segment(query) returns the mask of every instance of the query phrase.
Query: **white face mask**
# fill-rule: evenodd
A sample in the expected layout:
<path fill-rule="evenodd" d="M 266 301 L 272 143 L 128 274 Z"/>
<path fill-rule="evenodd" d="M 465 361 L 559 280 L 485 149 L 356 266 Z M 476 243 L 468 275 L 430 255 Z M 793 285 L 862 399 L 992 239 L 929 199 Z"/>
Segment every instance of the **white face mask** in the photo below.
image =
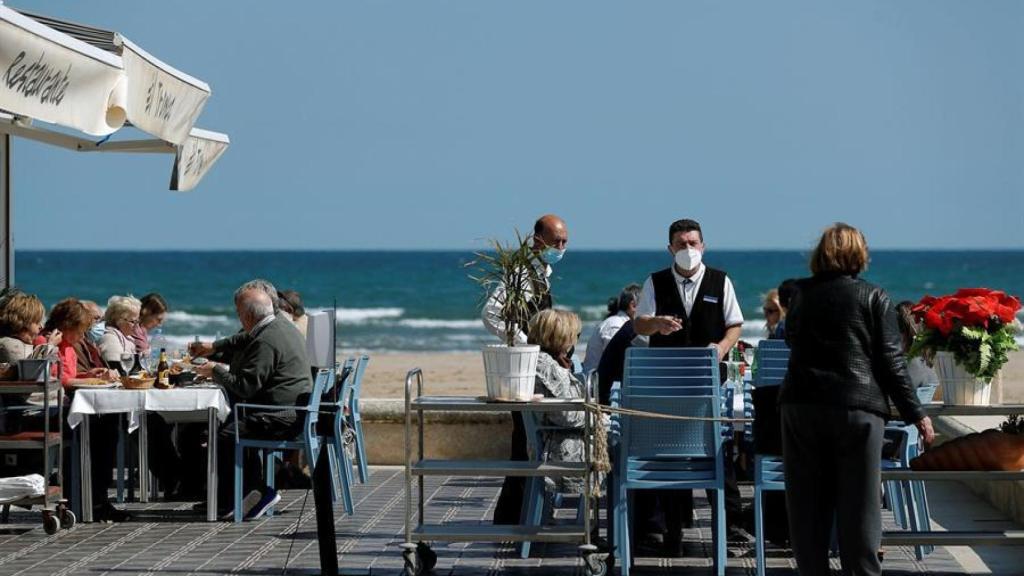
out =
<path fill-rule="evenodd" d="M 690 246 L 689 248 L 678 250 L 674 256 L 675 263 L 681 270 L 686 271 L 694 269 L 701 263 L 702 253 L 701 251 Z"/>

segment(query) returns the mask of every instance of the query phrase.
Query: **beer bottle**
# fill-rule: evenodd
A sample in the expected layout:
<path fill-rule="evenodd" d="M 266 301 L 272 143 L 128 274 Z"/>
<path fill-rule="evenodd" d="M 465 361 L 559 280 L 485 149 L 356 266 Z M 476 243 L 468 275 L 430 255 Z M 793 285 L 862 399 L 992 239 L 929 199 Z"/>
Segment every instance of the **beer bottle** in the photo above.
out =
<path fill-rule="evenodd" d="M 161 348 L 160 351 L 159 360 L 157 368 L 157 379 L 156 384 L 165 387 L 169 387 L 169 366 L 165 348 Z"/>

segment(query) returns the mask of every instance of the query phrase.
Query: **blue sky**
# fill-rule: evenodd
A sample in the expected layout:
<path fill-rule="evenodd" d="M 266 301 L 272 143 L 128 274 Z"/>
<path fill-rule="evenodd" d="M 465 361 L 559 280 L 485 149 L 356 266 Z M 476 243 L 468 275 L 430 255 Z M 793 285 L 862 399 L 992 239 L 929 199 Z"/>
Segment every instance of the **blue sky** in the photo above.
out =
<path fill-rule="evenodd" d="M 214 92 L 198 125 L 231 134 L 233 145 L 194 193 L 167 192 L 171 157 L 77 154 L 21 140 L 14 147 L 17 248 L 191 249 L 198 248 L 358 249 L 479 248 L 482 239 L 528 228 L 539 213 L 556 212 L 568 219 L 571 248 L 662 248 L 670 221 L 687 216 L 702 221 L 709 245 L 718 248 L 806 248 L 831 221 L 844 220 L 863 228 L 872 247 L 929 248 L 988 247 L 1024 248 L 1024 3 L 1007 1 L 765 2 L 444 1 L 300 2 L 9 0 L 8 5 L 116 30 L 165 61 L 210 83 Z"/>

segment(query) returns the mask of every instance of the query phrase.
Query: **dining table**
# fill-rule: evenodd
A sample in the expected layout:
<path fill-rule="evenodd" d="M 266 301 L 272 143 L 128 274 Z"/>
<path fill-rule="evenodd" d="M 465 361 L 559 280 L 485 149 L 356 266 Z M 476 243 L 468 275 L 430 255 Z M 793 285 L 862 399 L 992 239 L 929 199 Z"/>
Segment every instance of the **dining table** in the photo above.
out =
<path fill-rule="evenodd" d="M 220 424 L 226 420 L 231 410 L 223 390 L 214 383 L 188 385 L 170 388 L 124 389 L 117 382 L 76 387 L 68 414 L 68 424 L 77 433 L 80 469 L 81 518 L 83 522 L 92 522 L 91 461 L 91 447 L 89 441 L 89 415 L 124 414 L 128 419 L 128 431 L 138 433 L 139 457 L 140 501 L 147 502 L 149 497 L 147 434 L 147 413 L 159 413 L 170 422 L 207 422 L 209 433 L 207 456 L 207 521 L 217 521 L 217 451 L 216 432 Z"/>

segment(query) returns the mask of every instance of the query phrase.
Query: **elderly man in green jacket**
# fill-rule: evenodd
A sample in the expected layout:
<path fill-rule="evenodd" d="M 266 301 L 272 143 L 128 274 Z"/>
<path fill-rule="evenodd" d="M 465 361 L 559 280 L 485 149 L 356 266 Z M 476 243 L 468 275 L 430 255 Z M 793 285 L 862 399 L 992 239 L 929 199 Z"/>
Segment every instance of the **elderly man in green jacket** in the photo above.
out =
<path fill-rule="evenodd" d="M 240 341 L 230 365 L 210 362 L 196 369 L 199 375 L 209 377 L 222 387 L 232 403 L 241 402 L 280 406 L 286 409 L 274 411 L 247 411 L 239 416 L 237 423 L 239 436 L 271 439 L 294 438 L 300 430 L 302 419 L 296 411 L 286 408 L 305 403 L 312 389 L 311 370 L 303 338 L 292 323 L 275 315 L 272 301 L 266 292 L 247 283 L 237 290 L 234 298 L 237 313 L 245 335 Z M 254 454 L 246 454 L 243 485 L 248 492 L 242 507 L 247 518 L 258 518 L 281 499 L 262 477 L 262 466 Z M 221 515 L 229 515 L 233 510 L 233 483 L 235 422 L 233 418 L 218 432 L 218 508 Z"/>

